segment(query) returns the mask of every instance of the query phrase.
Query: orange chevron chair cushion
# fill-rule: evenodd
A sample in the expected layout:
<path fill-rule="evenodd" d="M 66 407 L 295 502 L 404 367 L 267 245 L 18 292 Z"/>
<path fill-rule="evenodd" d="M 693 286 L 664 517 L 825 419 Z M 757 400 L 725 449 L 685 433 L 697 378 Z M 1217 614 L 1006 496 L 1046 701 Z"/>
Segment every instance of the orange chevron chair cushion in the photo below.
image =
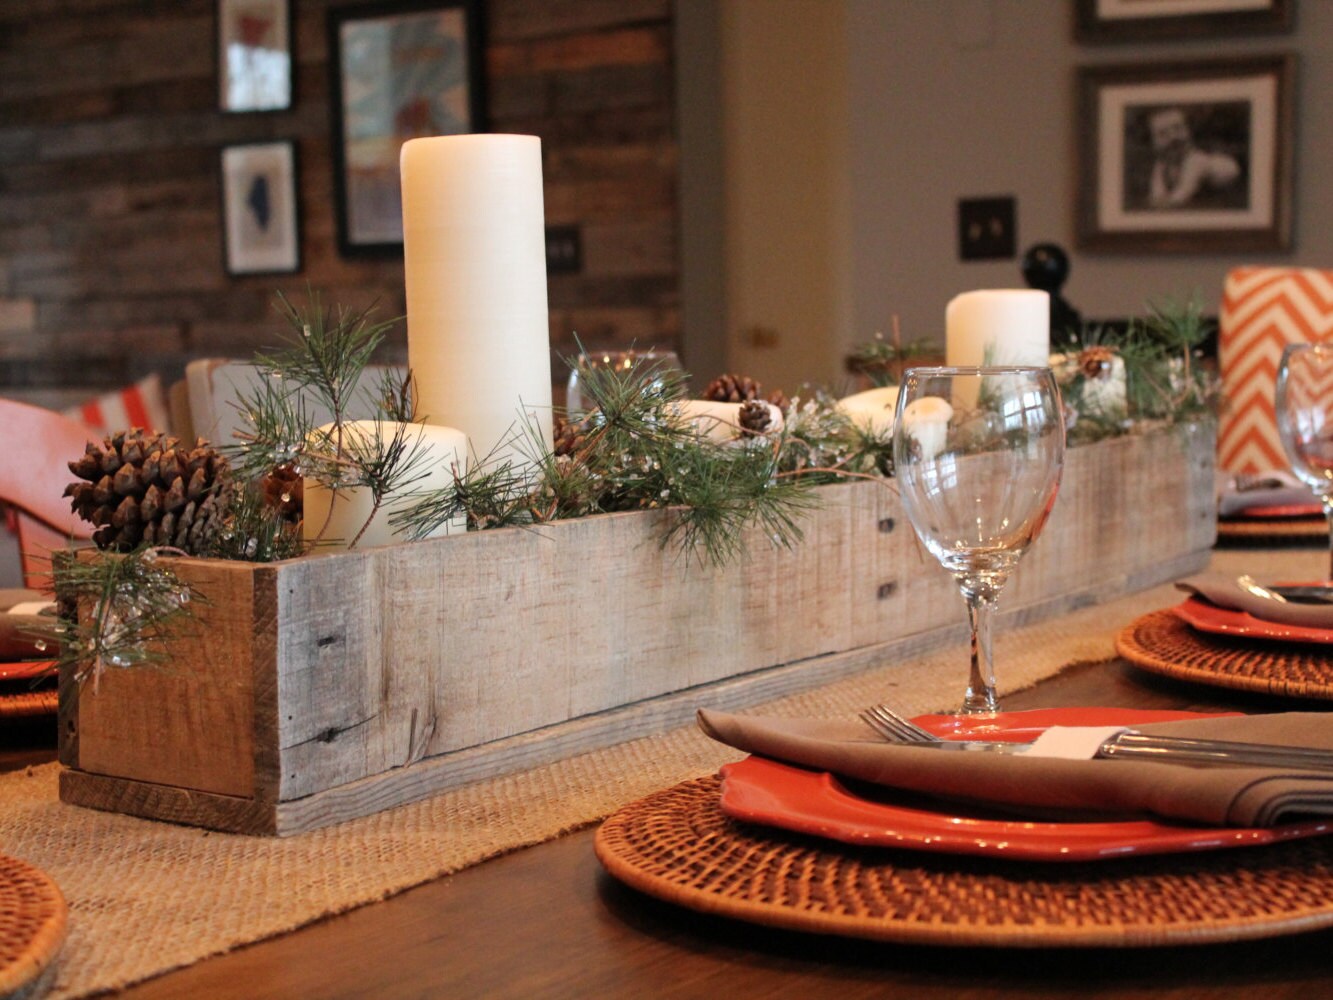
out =
<path fill-rule="evenodd" d="M 1219 365 L 1224 403 L 1219 425 L 1218 466 L 1227 472 L 1261 472 L 1289 467 L 1277 431 L 1274 406 L 1277 369 L 1284 347 L 1291 343 L 1333 341 L 1333 270 L 1284 267 L 1244 267 L 1231 270 L 1225 279 L 1219 319 Z"/>

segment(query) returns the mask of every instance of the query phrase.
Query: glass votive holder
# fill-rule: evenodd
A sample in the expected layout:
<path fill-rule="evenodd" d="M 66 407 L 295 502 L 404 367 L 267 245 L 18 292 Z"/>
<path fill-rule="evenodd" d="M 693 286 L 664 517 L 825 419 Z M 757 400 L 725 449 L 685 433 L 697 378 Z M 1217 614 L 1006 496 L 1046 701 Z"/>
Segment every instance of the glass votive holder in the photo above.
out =
<path fill-rule="evenodd" d="M 578 355 L 572 367 L 567 384 L 566 413 L 572 420 L 582 415 L 595 404 L 586 391 L 587 373 L 594 370 L 612 370 L 628 373 L 640 367 L 651 367 L 658 380 L 672 373 L 683 372 L 679 359 L 673 351 L 665 350 L 630 350 L 589 351 Z"/>

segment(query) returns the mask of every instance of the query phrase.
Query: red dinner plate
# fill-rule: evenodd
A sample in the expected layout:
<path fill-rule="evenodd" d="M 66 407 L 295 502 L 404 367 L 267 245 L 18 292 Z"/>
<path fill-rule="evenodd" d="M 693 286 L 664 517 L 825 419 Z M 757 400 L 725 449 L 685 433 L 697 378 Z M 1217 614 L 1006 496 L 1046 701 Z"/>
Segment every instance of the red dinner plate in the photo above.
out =
<path fill-rule="evenodd" d="M 13 662 L 0 662 L 0 681 L 37 679 L 55 672 L 55 661 L 15 661 Z"/>
<path fill-rule="evenodd" d="M 1286 504 L 1262 505 L 1244 508 L 1239 512 L 1239 516 L 1247 518 L 1270 519 L 1289 519 L 1322 517 L 1323 509 L 1321 505 L 1317 503 L 1301 504 Z"/>
<path fill-rule="evenodd" d="M 858 795 L 832 775 L 754 756 L 722 767 L 721 811 L 732 818 L 858 845 L 1055 862 L 1096 860 L 1127 856 L 1202 851 L 1264 844 L 1332 832 L 1333 820 L 1310 821 L 1269 828 L 1227 828 L 1192 826 L 1149 819 L 1087 822 L 1055 822 L 986 817 L 877 800 Z M 921 716 L 915 721 L 940 735 L 963 738 L 970 733 L 1029 741 L 1050 725 L 1132 725 L 1201 717 L 1200 713 L 1089 708 L 1069 708 L 998 714 L 984 723 L 957 716 Z"/>
<path fill-rule="evenodd" d="M 1333 630 L 1273 622 L 1258 618 L 1246 612 L 1219 607 L 1196 597 L 1190 597 L 1174 609 L 1175 614 L 1195 629 L 1215 634 L 1282 641 L 1294 641 L 1321 644 L 1333 644 Z"/>

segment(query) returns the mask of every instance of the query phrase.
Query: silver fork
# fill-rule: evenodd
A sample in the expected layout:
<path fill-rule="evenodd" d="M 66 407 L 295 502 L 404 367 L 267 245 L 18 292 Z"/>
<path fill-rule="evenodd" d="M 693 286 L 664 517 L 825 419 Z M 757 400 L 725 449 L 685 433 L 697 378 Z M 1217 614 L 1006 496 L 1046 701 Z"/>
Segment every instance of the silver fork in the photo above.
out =
<path fill-rule="evenodd" d="M 1097 747 L 1092 756 L 1100 758 L 1154 759 L 1162 762 L 1213 765 L 1290 768 L 1302 770 L 1333 770 L 1333 751 L 1311 748 L 1151 735 L 1126 730 L 1112 736 Z M 947 740 L 922 728 L 882 703 L 862 711 L 859 716 L 871 729 L 891 743 L 952 750 L 1024 753 L 1031 744 L 999 741 Z"/>
<path fill-rule="evenodd" d="M 883 704 L 876 704 L 859 713 L 859 717 L 880 735 L 891 742 L 907 743 L 930 742 L 942 742 L 941 738 L 920 727 Z"/>
<path fill-rule="evenodd" d="M 1236 492 L 1250 492 L 1265 489 L 1278 489 L 1284 485 L 1283 481 L 1274 477 L 1253 473 L 1238 473 L 1234 478 L 1234 484 Z"/>

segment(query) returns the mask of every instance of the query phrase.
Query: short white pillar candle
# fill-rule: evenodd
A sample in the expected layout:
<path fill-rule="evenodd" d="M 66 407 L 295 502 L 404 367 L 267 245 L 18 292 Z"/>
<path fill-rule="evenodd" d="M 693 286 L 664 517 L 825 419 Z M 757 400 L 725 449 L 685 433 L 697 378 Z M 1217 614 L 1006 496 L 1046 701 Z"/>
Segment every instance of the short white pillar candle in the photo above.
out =
<path fill-rule="evenodd" d="M 859 427 L 879 439 L 888 438 L 892 432 L 899 389 L 896 385 L 874 388 L 839 399 L 836 407 Z"/>
<path fill-rule="evenodd" d="M 396 513 L 412 506 L 415 500 L 410 494 L 444 489 L 453 485 L 455 472 L 461 477 L 466 470 L 468 443 L 466 435 L 454 428 L 424 424 L 398 424 L 386 421 L 363 420 L 343 423 L 343 432 L 348 440 L 363 447 L 371 441 L 391 442 L 399 427 L 403 427 L 408 453 L 416 456 L 412 469 L 421 476 L 409 484 L 402 495 L 396 495 L 383 503 L 372 519 L 373 497 L 368 487 L 350 487 L 331 490 L 311 477 L 303 478 L 303 534 L 307 541 L 319 540 L 332 546 L 349 547 L 370 518 L 369 524 L 356 542 L 358 550 L 407 540 L 389 522 Z M 466 531 L 466 518 L 461 516 L 439 526 L 426 537 L 433 537 Z M 318 430 L 327 434 L 334 425 L 328 423 Z"/>
<path fill-rule="evenodd" d="M 1049 318 L 1049 294 L 1045 291 L 1026 289 L 972 290 L 957 296 L 948 303 L 946 310 L 946 363 L 950 366 L 1047 366 L 1050 353 Z"/>

